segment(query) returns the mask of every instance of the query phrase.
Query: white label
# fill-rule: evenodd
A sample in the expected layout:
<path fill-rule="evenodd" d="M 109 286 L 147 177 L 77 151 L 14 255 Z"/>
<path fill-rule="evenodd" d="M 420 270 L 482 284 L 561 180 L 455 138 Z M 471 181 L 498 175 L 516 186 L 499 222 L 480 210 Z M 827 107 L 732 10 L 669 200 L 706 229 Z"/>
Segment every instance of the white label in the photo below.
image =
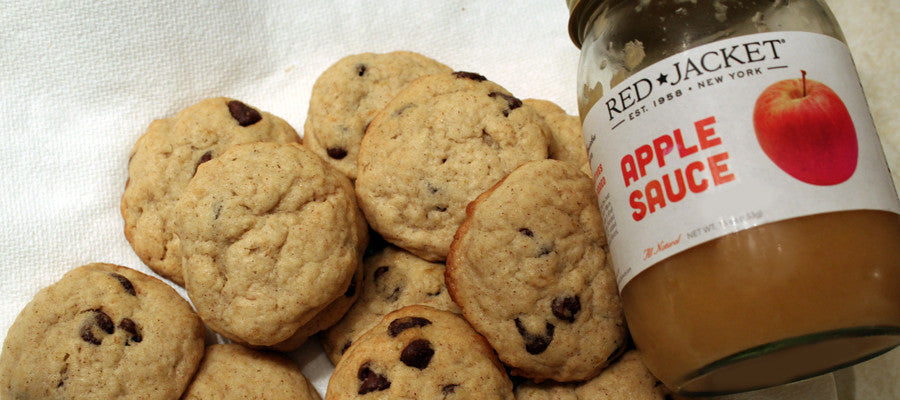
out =
<path fill-rule="evenodd" d="M 900 206 L 848 47 L 838 40 L 824 35 L 801 32 L 774 32 L 737 37 L 694 48 L 656 63 L 627 78 L 596 103 L 585 118 L 583 131 L 590 155 L 601 210 L 604 217 L 612 260 L 620 289 L 637 274 L 667 257 L 718 237 L 771 222 L 826 212 L 869 209 L 900 213 Z"/>

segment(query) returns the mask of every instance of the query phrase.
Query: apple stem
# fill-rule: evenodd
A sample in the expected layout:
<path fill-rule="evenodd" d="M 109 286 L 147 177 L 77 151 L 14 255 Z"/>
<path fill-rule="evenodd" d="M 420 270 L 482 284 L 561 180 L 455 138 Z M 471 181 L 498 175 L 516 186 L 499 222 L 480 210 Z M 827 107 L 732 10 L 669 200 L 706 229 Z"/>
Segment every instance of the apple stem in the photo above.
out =
<path fill-rule="evenodd" d="M 806 72 L 805 70 L 801 70 L 802 79 L 803 97 L 806 97 Z"/>

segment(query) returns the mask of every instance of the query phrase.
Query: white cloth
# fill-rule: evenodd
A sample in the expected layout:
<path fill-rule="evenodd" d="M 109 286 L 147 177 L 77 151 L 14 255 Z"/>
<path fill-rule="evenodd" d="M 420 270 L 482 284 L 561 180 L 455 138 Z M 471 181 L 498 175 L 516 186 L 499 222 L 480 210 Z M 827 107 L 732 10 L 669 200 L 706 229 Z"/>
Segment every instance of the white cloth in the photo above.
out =
<path fill-rule="evenodd" d="M 161 1 L 102 2 L 50 0 L 34 2 L 6 0 L 0 11 L 0 200 L 0 219 L 4 224 L 0 254 L 0 340 L 4 339 L 17 314 L 39 289 L 59 279 L 69 269 L 94 261 L 116 263 L 151 273 L 134 254 L 124 237 L 119 202 L 127 175 L 126 166 L 129 150 L 153 119 L 166 117 L 203 98 L 219 95 L 233 97 L 280 116 L 301 132 L 312 86 L 319 74 L 343 56 L 362 52 L 415 51 L 438 60 L 457 70 L 479 72 L 521 98 L 551 99 L 572 114 L 577 113 L 575 95 L 579 52 L 568 38 L 566 1 L 441 1 L 397 0 L 388 2 L 340 1 L 209 1 L 187 2 Z M 876 14 L 883 25 L 867 27 L 891 36 L 879 43 L 851 39 L 851 50 L 866 55 L 859 60 L 864 83 L 880 97 L 898 93 L 896 74 L 877 69 L 885 58 L 897 65 L 897 0 L 871 1 L 860 7 L 835 0 L 847 14 L 838 16 L 864 27 L 857 22 Z M 315 341 L 292 354 L 323 394 L 332 367 Z M 900 134 L 894 111 L 876 113 L 876 123 L 892 129 L 882 133 L 892 145 L 889 154 L 900 154 Z M 834 393 L 834 379 L 828 375 L 801 393 Z M 794 395 L 766 395 L 772 399 L 805 398 L 789 390 Z M 887 104 L 876 98 L 874 109 L 887 109 Z"/>

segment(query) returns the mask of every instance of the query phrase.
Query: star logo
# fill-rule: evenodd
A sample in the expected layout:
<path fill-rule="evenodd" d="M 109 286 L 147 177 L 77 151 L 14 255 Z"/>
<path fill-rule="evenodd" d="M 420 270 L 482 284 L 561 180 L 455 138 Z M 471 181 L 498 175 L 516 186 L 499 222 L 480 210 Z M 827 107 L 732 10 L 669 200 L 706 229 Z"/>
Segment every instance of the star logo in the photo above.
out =
<path fill-rule="evenodd" d="M 660 73 L 659 77 L 656 80 L 661 84 L 668 83 L 667 80 L 667 75 L 665 74 Z"/>

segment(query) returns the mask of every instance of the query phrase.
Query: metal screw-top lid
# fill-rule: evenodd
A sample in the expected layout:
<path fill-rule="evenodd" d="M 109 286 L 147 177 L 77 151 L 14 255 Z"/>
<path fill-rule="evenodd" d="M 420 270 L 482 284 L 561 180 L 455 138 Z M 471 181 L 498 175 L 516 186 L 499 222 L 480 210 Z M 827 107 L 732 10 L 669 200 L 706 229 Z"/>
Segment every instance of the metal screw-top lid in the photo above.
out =
<path fill-rule="evenodd" d="M 571 39 L 578 48 L 581 47 L 587 25 L 592 14 L 599 6 L 608 0 L 565 0 L 570 12 L 570 16 L 568 26 L 569 34 Z"/>

